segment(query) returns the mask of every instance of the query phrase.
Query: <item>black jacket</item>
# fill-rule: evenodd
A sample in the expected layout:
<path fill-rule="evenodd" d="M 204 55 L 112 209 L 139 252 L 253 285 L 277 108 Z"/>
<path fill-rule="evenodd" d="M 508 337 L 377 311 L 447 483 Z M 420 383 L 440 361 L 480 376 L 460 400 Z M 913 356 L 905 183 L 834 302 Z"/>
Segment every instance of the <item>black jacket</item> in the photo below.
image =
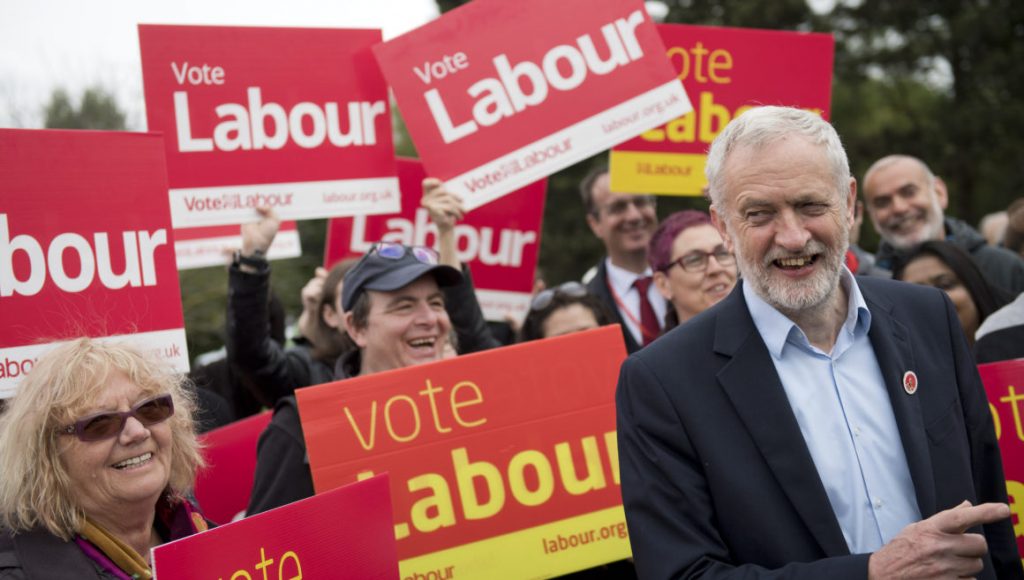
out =
<path fill-rule="evenodd" d="M 627 352 L 631 354 L 641 349 L 641 345 L 636 340 L 625 324 L 615 300 L 610 291 L 606 264 L 606 260 L 602 259 L 598 264 L 595 276 L 586 284 L 588 291 L 602 300 L 606 305 L 609 312 L 611 313 L 613 322 L 619 324 L 623 334 Z"/>
<path fill-rule="evenodd" d="M 969 254 L 989 283 L 1015 295 L 1024 292 L 1024 262 L 1019 255 L 1004 248 L 988 245 L 983 237 L 967 223 L 957 219 L 946 217 L 944 221 L 947 241 L 957 246 Z M 899 250 L 883 240 L 875 256 L 877 266 L 892 271 L 896 270 L 905 262 L 910 252 Z"/>
<path fill-rule="evenodd" d="M 243 272 L 235 265 L 229 269 L 228 309 L 226 318 L 228 359 L 235 368 L 242 372 L 261 393 L 261 398 L 272 403 L 292 394 L 297 388 L 328 382 L 334 380 L 332 364 L 314 359 L 309 348 L 305 347 L 284 348 L 270 337 L 269 293 L 270 289 L 270 267 L 258 273 Z"/>
<path fill-rule="evenodd" d="M 35 530 L 12 535 L 4 529 L 0 534 L 0 579 L 5 580 L 25 579 L 34 580 L 83 580 L 116 578 L 101 569 L 73 542 L 66 542 L 44 530 Z"/>
<path fill-rule="evenodd" d="M 740 282 L 728 297 L 629 358 L 622 366 L 617 395 L 618 437 L 623 501 L 638 575 L 647 578 L 753 578 L 862 579 L 867 577 L 868 554 L 851 555 L 772 359 L 746 305 Z M 870 277 L 857 277 L 857 283 L 872 314 L 869 336 L 896 421 L 911 477 L 920 514 L 925 518 L 963 502 L 1007 502 L 1006 484 L 988 402 L 952 303 L 941 290 Z M 1011 522 L 1009 518 L 970 531 L 986 535 L 988 550 L 979 579 L 1024 578 Z M 914 369 L 921 387 L 911 393 L 904 390 L 904 372 Z"/>

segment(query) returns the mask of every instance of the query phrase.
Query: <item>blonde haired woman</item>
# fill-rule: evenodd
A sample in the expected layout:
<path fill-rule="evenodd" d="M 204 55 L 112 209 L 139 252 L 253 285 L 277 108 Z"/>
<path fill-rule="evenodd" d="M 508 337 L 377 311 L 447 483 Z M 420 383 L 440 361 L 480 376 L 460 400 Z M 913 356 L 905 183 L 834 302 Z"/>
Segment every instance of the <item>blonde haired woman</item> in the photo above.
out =
<path fill-rule="evenodd" d="M 128 347 L 84 338 L 62 345 L 40 358 L 0 417 L 0 539 L 0 578 L 152 578 L 149 557 L 151 547 L 207 529 L 207 523 L 186 498 L 201 460 L 192 419 L 194 405 L 177 376 L 167 366 Z"/>

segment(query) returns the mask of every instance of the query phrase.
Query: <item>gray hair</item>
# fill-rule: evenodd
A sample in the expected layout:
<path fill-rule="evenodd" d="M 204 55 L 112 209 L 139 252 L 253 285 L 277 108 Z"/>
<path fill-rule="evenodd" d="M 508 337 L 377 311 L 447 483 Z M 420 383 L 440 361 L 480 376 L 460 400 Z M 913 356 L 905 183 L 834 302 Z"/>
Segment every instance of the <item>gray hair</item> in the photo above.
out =
<path fill-rule="evenodd" d="M 763 148 L 790 136 L 800 136 L 814 144 L 823 146 L 833 171 L 837 194 L 841 195 L 848 192 L 850 174 L 848 158 L 838 135 L 833 127 L 818 114 L 796 108 L 772 106 L 764 106 L 750 109 L 731 121 L 711 144 L 704 171 L 709 184 L 709 196 L 713 206 L 723 210 L 725 181 L 724 172 L 725 162 L 732 151 L 741 147 Z"/>
<path fill-rule="evenodd" d="M 899 154 L 892 154 L 881 158 L 874 162 L 867 170 L 864 175 L 862 184 L 866 187 L 869 179 L 874 173 L 900 161 L 909 161 L 917 165 L 923 173 L 930 188 L 934 188 L 935 176 L 926 163 L 920 159 L 911 155 Z"/>

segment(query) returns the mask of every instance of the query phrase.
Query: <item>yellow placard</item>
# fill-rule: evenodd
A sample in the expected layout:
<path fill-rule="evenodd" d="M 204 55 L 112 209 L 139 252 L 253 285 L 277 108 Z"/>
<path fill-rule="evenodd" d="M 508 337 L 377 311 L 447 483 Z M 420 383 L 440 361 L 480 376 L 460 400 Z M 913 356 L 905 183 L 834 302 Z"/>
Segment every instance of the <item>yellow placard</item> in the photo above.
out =
<path fill-rule="evenodd" d="M 654 194 L 688 196 L 699 196 L 707 182 L 704 173 L 706 155 L 697 154 L 624 151 L 612 150 L 610 156 L 610 164 L 611 190 L 618 192 L 644 192 Z"/>
<path fill-rule="evenodd" d="M 618 506 L 582 515 L 405 560 L 399 563 L 402 580 L 506 579 L 547 578 L 595 566 L 613 560 L 619 560 L 631 557 L 631 553 L 623 508 Z"/>

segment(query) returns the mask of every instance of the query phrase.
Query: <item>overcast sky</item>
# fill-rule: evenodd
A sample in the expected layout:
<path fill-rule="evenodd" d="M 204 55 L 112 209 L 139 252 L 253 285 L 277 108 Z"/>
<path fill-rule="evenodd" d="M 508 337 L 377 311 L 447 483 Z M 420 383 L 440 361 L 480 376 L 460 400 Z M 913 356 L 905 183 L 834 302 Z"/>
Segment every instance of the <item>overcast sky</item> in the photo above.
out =
<path fill-rule="evenodd" d="M 434 0 L 45 0 L 0 0 L 0 127 L 42 127 L 41 111 L 53 89 L 61 86 L 77 97 L 88 86 L 99 85 L 112 92 L 128 115 L 129 128 L 140 130 L 145 128 L 141 71 L 136 25 L 140 23 L 241 25 L 353 28 L 381 28 L 386 39 L 399 35 L 436 17 L 438 10 Z"/>

